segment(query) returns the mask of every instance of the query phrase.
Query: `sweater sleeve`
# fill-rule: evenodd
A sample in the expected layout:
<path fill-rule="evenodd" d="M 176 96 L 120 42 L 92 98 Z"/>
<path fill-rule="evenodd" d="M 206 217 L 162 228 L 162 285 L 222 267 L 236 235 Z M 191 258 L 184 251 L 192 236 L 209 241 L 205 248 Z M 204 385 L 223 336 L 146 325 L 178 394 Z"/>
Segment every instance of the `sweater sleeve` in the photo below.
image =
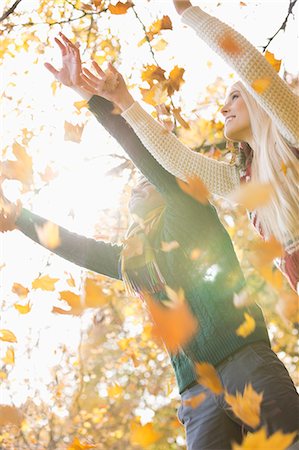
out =
<path fill-rule="evenodd" d="M 122 246 L 104 242 L 78 235 L 69 231 L 62 227 L 59 227 L 59 236 L 61 242 L 59 246 L 51 251 L 77 265 L 87 269 L 113 278 L 120 279 L 121 277 L 118 270 L 118 267 Z M 38 237 L 35 226 L 41 226 L 47 222 L 47 220 L 23 208 L 16 223 L 17 229 L 37 243 L 40 243 Z"/>
<path fill-rule="evenodd" d="M 219 195 L 224 196 L 237 187 L 240 183 L 240 178 L 238 170 L 235 166 L 225 162 L 218 161 L 191 150 L 180 141 L 173 133 L 169 132 L 157 121 L 141 107 L 139 103 L 135 102 L 131 107 L 121 114 L 131 126 L 139 137 L 143 144 L 159 163 L 168 171 L 178 178 L 184 180 L 189 176 L 199 176 L 206 185 L 210 192 Z"/>
<path fill-rule="evenodd" d="M 189 7 L 182 15 L 182 21 L 194 29 L 198 36 L 230 65 L 240 77 L 247 89 L 270 116 L 277 126 L 281 134 L 291 145 L 298 146 L 299 142 L 299 97 L 293 93 L 285 81 L 281 79 L 274 69 L 257 49 L 240 34 L 229 26 L 217 19 L 204 12 L 198 7 Z M 270 85 L 265 91 L 259 94 L 252 87 L 253 82 L 259 79 L 267 79 L 271 81 Z M 226 46 L 220 43 L 226 41 L 232 42 L 237 50 L 234 52 L 226 50 Z"/>

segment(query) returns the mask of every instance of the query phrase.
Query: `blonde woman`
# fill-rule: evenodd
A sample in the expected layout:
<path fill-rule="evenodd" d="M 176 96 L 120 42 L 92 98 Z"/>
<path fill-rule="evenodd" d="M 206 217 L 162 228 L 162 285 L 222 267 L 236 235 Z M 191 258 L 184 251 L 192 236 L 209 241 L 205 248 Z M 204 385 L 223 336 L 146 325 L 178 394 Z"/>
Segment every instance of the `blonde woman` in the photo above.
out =
<path fill-rule="evenodd" d="M 299 276 L 299 251 L 298 224 L 299 220 L 298 195 L 298 179 L 299 105 L 298 98 L 264 58 L 244 37 L 224 23 L 202 11 L 199 7 L 193 7 L 189 1 L 173 0 L 174 4 L 184 23 L 192 27 L 200 37 L 236 71 L 242 80 L 234 84 L 229 90 L 222 112 L 225 119 L 224 133 L 227 139 L 239 142 L 240 152 L 240 163 L 234 165 L 214 160 L 191 150 L 180 142 L 172 133 L 167 133 L 163 127 L 148 114 L 135 102 L 122 114 L 150 152 L 164 168 L 177 177 L 184 180 L 189 176 L 199 176 L 212 193 L 225 197 L 243 182 L 271 183 L 274 189 L 274 193 L 269 204 L 250 213 L 252 222 L 265 239 L 274 236 L 284 247 L 285 253 L 281 261 L 280 268 L 294 289 L 298 286 Z M 253 89 L 254 80 L 268 80 L 269 86 L 260 94 Z"/>

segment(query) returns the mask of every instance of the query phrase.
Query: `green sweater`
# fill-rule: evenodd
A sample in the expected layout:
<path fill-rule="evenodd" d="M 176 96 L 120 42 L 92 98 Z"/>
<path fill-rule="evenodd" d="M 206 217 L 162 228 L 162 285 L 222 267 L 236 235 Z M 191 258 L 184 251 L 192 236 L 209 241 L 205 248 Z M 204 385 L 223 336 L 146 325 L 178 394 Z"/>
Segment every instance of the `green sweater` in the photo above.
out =
<path fill-rule="evenodd" d="M 233 300 L 234 293 L 239 291 L 246 284 L 229 236 L 219 219 L 214 206 L 200 204 L 182 191 L 178 186 L 175 177 L 165 171 L 149 153 L 132 130 L 121 116 L 111 114 L 112 107 L 111 103 L 95 95 L 89 102 L 89 107 L 98 120 L 121 145 L 139 169 L 157 189 L 163 197 L 166 205 L 162 225 L 152 238 L 150 242 L 154 249 L 157 263 L 167 285 L 176 290 L 182 288 L 192 311 L 199 321 L 199 332 L 187 346 L 177 355 L 171 355 L 171 360 L 176 376 L 180 393 L 196 380 L 193 361 L 207 361 L 215 366 L 245 345 L 261 340 L 269 343 L 267 331 L 261 309 L 256 305 L 238 309 L 234 307 Z M 78 265 L 113 278 L 121 278 L 119 263 L 122 246 L 86 238 L 70 232 L 60 226 L 61 245 L 54 252 Z M 24 209 L 17 222 L 17 227 L 26 235 L 38 242 L 34 224 L 41 224 L 46 220 Z M 256 328 L 246 339 L 236 335 L 236 330 L 244 320 L 244 312 L 248 313 L 256 320 Z M 167 242 L 176 241 L 180 244 L 177 249 L 167 252 L 161 251 L 161 241 Z M 200 256 L 196 261 L 189 259 L 193 248 L 200 248 Z M 162 291 L 156 299 L 167 298 Z"/>

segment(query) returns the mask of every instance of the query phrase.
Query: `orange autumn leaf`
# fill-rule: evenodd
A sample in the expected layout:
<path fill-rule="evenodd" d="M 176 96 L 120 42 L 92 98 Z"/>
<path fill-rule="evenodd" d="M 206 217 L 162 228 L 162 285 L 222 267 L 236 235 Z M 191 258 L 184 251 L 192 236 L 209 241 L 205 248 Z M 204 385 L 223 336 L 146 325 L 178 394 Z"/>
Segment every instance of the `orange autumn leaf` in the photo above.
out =
<path fill-rule="evenodd" d="M 241 7 L 244 7 L 248 5 L 244 2 L 242 1 L 241 1 L 239 2 L 241 3 L 239 3 Z"/>
<path fill-rule="evenodd" d="M 70 291 L 61 291 L 60 293 L 59 291 L 60 299 L 60 300 L 64 300 L 69 305 L 71 309 L 67 310 L 62 308 L 57 307 L 53 307 L 52 312 L 67 315 L 77 315 L 75 316 L 81 315 L 84 309 L 84 305 L 81 296 Z"/>
<path fill-rule="evenodd" d="M 270 63 L 277 73 L 278 72 L 279 72 L 281 65 L 281 60 L 277 60 L 274 55 L 274 54 L 268 51 L 266 51 L 265 56 L 266 60 Z"/>
<path fill-rule="evenodd" d="M 233 442 L 232 450 L 281 450 L 285 450 L 292 444 L 297 432 L 284 434 L 280 431 L 275 432 L 275 433 L 268 437 L 267 438 L 267 433 L 264 427 L 258 431 L 254 433 L 248 433 L 245 437 L 240 445 Z"/>
<path fill-rule="evenodd" d="M 151 64 L 153 65 L 146 65 L 144 69 L 141 74 L 142 81 L 144 81 L 148 82 L 151 87 L 154 83 L 154 81 L 160 82 L 165 80 L 165 74 L 164 76 L 165 71 L 161 67 Z"/>
<path fill-rule="evenodd" d="M 177 182 L 179 186 L 184 192 L 192 197 L 200 203 L 204 204 L 208 204 L 209 198 L 210 198 L 210 194 L 206 186 L 203 182 L 199 177 L 194 176 L 192 177 L 187 177 L 187 183 L 184 182 L 178 179 L 177 178 Z"/>
<path fill-rule="evenodd" d="M 203 403 L 207 396 L 207 394 L 203 392 L 186 400 L 184 400 L 184 405 L 195 409 Z"/>
<path fill-rule="evenodd" d="M 143 99 L 145 102 L 153 106 L 156 106 L 162 104 L 166 102 L 168 97 L 166 88 L 164 84 L 159 83 L 152 86 L 149 89 L 139 88 Z"/>
<path fill-rule="evenodd" d="M 9 331 L 11 330 L 4 329 L 0 329 L 0 340 L 7 342 L 14 343 L 18 342 L 17 341 L 16 337 L 13 332 Z"/>
<path fill-rule="evenodd" d="M 15 358 L 14 349 L 10 347 L 11 348 L 8 348 L 5 355 L 2 359 L 2 361 L 6 364 L 13 365 L 15 362 Z"/>
<path fill-rule="evenodd" d="M 186 81 L 183 78 L 183 77 L 185 70 L 186 69 L 175 66 L 171 71 L 169 75 L 169 78 L 166 83 L 168 95 L 170 95 L 171 96 L 174 92 L 179 90 L 181 85 Z"/>
<path fill-rule="evenodd" d="M 197 320 L 192 313 L 185 299 L 180 297 L 178 293 L 179 301 L 174 302 L 170 302 L 170 306 L 166 306 L 146 295 L 145 298 L 148 308 L 154 323 L 153 330 L 153 334 L 161 339 L 169 351 L 173 354 L 177 353 L 179 349 L 188 343 L 198 331 L 199 325 Z"/>
<path fill-rule="evenodd" d="M 21 314 L 26 314 L 30 312 L 31 310 L 31 305 L 29 301 L 28 303 L 24 305 L 14 304 L 14 308 Z"/>
<path fill-rule="evenodd" d="M 281 164 L 281 169 L 284 175 L 286 176 L 287 174 L 287 169 L 288 169 L 287 165 L 283 162 Z"/>
<path fill-rule="evenodd" d="M 245 385 L 243 394 L 236 392 L 236 395 L 232 395 L 226 392 L 225 393 L 225 400 L 230 406 L 235 415 L 240 419 L 246 424 L 253 428 L 255 428 L 259 425 L 260 421 L 261 403 L 263 399 L 263 393 L 257 393 L 253 388 L 251 384 Z"/>
<path fill-rule="evenodd" d="M 159 33 L 161 30 L 172 29 L 172 23 L 170 18 L 166 15 L 165 15 L 161 18 L 163 19 L 158 19 L 157 21 L 153 22 L 149 28 L 150 32 L 154 35 Z"/>
<path fill-rule="evenodd" d="M 161 250 L 164 252 L 169 252 L 180 247 L 179 243 L 176 241 L 166 242 L 162 241 L 161 244 Z"/>
<path fill-rule="evenodd" d="M 245 338 L 251 334 L 255 329 L 256 325 L 255 320 L 252 316 L 245 312 L 244 314 L 245 320 L 238 328 L 237 327 L 236 334 L 239 336 Z"/>
<path fill-rule="evenodd" d="M 123 3 L 119 1 L 116 5 L 109 4 L 108 8 L 112 15 L 113 14 L 117 15 L 126 14 L 128 9 L 132 7 L 133 5 L 133 3 L 129 1 L 128 1 L 125 3 Z"/>
<path fill-rule="evenodd" d="M 82 108 L 87 107 L 88 107 L 88 101 L 86 100 L 80 100 L 82 101 L 78 101 L 74 102 L 74 104 L 75 108 L 79 111 L 81 111 Z"/>
<path fill-rule="evenodd" d="M 32 282 L 32 288 L 35 289 L 41 289 L 47 291 L 54 291 L 56 282 L 59 281 L 59 278 L 52 278 L 48 275 L 44 275 L 36 279 Z"/>
<path fill-rule="evenodd" d="M 16 294 L 21 298 L 23 298 L 27 297 L 28 293 L 29 293 L 29 289 L 24 287 L 24 286 L 18 283 L 14 283 L 12 287 L 12 292 Z"/>
<path fill-rule="evenodd" d="M 93 308 L 105 305 L 111 298 L 111 297 L 103 292 L 101 284 L 95 279 L 89 277 L 85 279 L 84 290 L 84 302 L 87 308 L 89 308 L 87 307 Z"/>
<path fill-rule="evenodd" d="M 222 393 L 223 391 L 223 387 L 220 379 L 216 370 L 213 365 L 204 362 L 202 363 L 198 363 L 198 361 L 195 365 L 197 376 L 198 374 L 198 382 L 210 390 L 217 395 Z"/>
<path fill-rule="evenodd" d="M 54 171 L 50 165 L 47 165 L 44 172 L 39 172 L 39 174 L 43 182 L 48 183 L 54 179 L 56 176 L 57 178 L 58 173 Z"/>
<path fill-rule="evenodd" d="M 272 185 L 268 183 L 256 183 L 251 182 L 242 184 L 241 183 L 240 187 L 230 194 L 228 197 L 231 201 L 242 205 L 249 210 L 253 210 L 258 207 L 264 206 L 270 202 L 274 191 Z"/>
<path fill-rule="evenodd" d="M 180 113 L 181 113 L 181 108 L 173 108 L 173 110 L 172 111 L 175 118 L 180 124 L 183 128 L 190 129 L 190 127 L 188 123 L 183 119 Z"/>
<path fill-rule="evenodd" d="M 132 420 L 130 426 L 130 440 L 132 445 L 137 445 L 143 448 L 146 448 L 151 445 L 157 442 L 161 437 L 161 433 L 157 432 L 154 428 L 152 423 L 148 423 L 142 426 L 137 420 Z"/>
<path fill-rule="evenodd" d="M 270 263 L 277 257 L 282 257 L 284 252 L 283 248 L 280 242 L 278 242 L 272 235 L 268 241 L 260 240 L 256 242 L 251 243 L 249 247 L 250 253 L 249 258 L 251 263 L 257 268 L 264 266 Z"/>
<path fill-rule="evenodd" d="M 257 79 L 253 81 L 251 85 L 252 87 L 257 93 L 262 94 L 267 90 L 271 83 L 271 79 L 269 78 L 260 78 L 262 79 Z"/>
<path fill-rule="evenodd" d="M 280 296 L 275 308 L 277 313 L 282 316 L 282 317 L 295 324 L 299 322 L 299 298 L 298 294 L 293 291 L 291 291 L 284 293 L 280 293 Z"/>
<path fill-rule="evenodd" d="M 124 389 L 117 383 L 113 385 L 108 387 L 107 392 L 108 392 L 108 396 L 113 398 L 117 398 L 123 393 Z"/>
<path fill-rule="evenodd" d="M 76 143 L 80 143 L 84 127 L 84 125 L 74 125 L 66 121 L 65 120 L 64 127 L 64 140 L 67 141 L 71 141 Z"/>
<path fill-rule="evenodd" d="M 201 250 L 199 248 L 195 248 L 191 251 L 190 255 L 190 259 L 193 261 L 197 260 L 199 258 L 201 254 Z"/>
<path fill-rule="evenodd" d="M 41 226 L 39 226 L 35 225 L 36 232 L 40 243 L 50 250 L 54 249 L 60 246 L 61 242 L 59 234 L 59 226 L 49 221 L 47 221 Z"/>
<path fill-rule="evenodd" d="M 24 147 L 17 143 L 13 143 L 12 150 L 14 155 L 17 161 L 11 160 L 4 161 L 1 165 L 1 177 L 9 179 L 17 180 L 25 185 L 29 185 L 33 182 L 33 178 L 32 159 L 26 152 Z"/>
<path fill-rule="evenodd" d="M 0 405 L 0 427 L 2 427 L 8 425 L 14 425 L 18 427 L 20 427 L 23 419 L 23 415 L 21 411 L 17 408 L 15 406 L 5 405 Z"/>
<path fill-rule="evenodd" d="M 82 443 L 76 436 L 68 448 L 68 450 L 87 450 L 92 448 L 96 448 L 96 444 L 95 446 L 94 444 Z"/>
<path fill-rule="evenodd" d="M 258 268 L 259 274 L 266 282 L 272 286 L 275 290 L 280 291 L 283 285 L 283 276 L 281 272 L 276 268 L 275 267 L 273 268 L 269 265 L 265 266 L 263 266 Z"/>
<path fill-rule="evenodd" d="M 242 49 L 239 44 L 235 39 L 230 33 L 231 32 L 226 32 L 219 38 L 218 45 L 227 53 L 235 56 L 239 55 L 242 51 Z"/>

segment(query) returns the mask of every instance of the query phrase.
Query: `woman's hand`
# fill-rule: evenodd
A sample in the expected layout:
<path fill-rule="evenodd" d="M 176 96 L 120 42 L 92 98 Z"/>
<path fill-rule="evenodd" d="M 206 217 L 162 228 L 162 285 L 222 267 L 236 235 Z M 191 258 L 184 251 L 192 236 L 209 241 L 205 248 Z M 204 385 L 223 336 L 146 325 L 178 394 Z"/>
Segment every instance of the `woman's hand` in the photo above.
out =
<path fill-rule="evenodd" d="M 174 5 L 176 10 L 180 15 L 188 8 L 192 6 L 191 2 L 187 0 L 173 0 Z"/>
<path fill-rule="evenodd" d="M 114 103 L 123 111 L 128 108 L 134 103 L 134 99 L 130 94 L 122 76 L 110 62 L 107 70 L 103 71 L 97 63 L 93 60 L 92 65 L 97 75 L 95 75 L 87 69 L 83 67 L 83 74 L 81 77 L 81 86 L 92 94 L 100 96 Z"/>
<path fill-rule="evenodd" d="M 8 200 L 7 200 L 2 191 L 1 186 L 0 187 L 0 232 L 13 231 L 16 227 L 16 221 L 21 211 L 21 204 L 18 200 L 17 204 L 12 203 Z"/>
<path fill-rule="evenodd" d="M 91 96 L 90 93 L 82 88 L 81 83 L 82 66 L 81 61 L 79 48 L 75 45 L 63 34 L 59 33 L 61 41 L 57 38 L 55 38 L 55 42 L 59 47 L 61 51 L 62 61 L 62 68 L 58 71 L 51 63 L 45 63 L 45 67 L 54 75 L 54 77 L 64 85 L 70 87 L 81 95 L 85 99 L 89 100 Z"/>

